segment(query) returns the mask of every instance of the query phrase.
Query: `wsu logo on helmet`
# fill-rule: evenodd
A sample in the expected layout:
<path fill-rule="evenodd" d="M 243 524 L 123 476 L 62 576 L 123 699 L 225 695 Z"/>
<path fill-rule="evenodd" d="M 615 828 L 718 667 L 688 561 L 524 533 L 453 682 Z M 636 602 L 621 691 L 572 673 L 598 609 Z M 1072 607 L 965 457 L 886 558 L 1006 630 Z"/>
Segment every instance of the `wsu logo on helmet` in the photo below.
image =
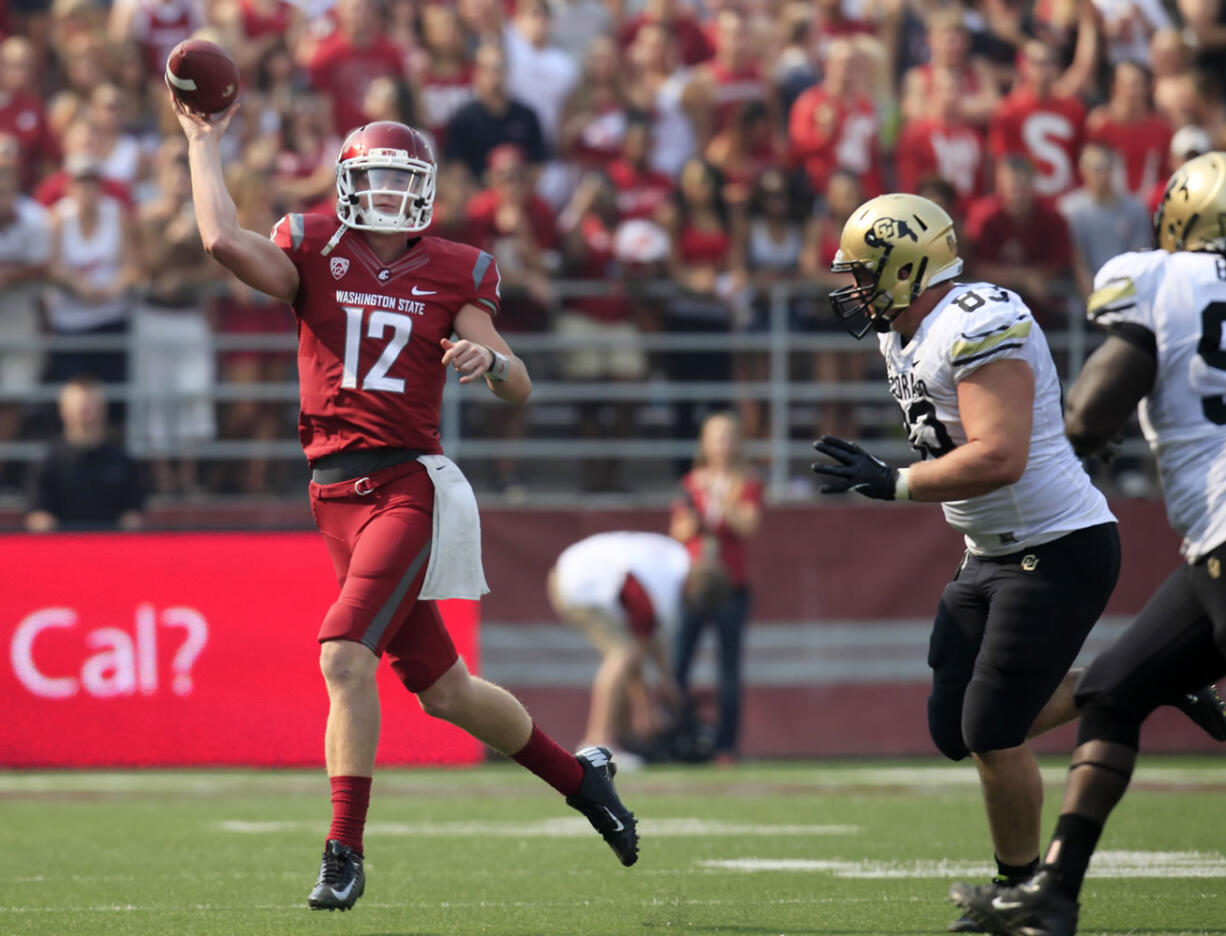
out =
<path fill-rule="evenodd" d="M 904 220 L 890 218 L 879 218 L 865 234 L 865 241 L 869 247 L 878 248 L 890 246 L 905 237 L 909 237 L 912 241 L 918 243 L 918 236 Z"/>
<path fill-rule="evenodd" d="M 335 280 L 339 280 L 346 274 L 349 268 L 349 259 L 342 257 L 333 257 L 330 261 L 330 271 Z"/>

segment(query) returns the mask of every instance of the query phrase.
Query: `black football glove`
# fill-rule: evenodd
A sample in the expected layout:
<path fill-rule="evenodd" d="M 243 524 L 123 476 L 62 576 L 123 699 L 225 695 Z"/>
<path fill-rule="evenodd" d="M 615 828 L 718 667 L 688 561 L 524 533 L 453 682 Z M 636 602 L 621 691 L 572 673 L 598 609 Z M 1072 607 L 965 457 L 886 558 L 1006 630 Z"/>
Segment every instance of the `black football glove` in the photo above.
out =
<path fill-rule="evenodd" d="M 812 444 L 815 450 L 837 461 L 840 464 L 812 463 L 814 473 L 835 479 L 822 485 L 820 491 L 824 494 L 841 493 L 851 490 L 871 498 L 894 501 L 899 471 L 863 450 L 859 445 L 830 435 L 826 435 Z"/>

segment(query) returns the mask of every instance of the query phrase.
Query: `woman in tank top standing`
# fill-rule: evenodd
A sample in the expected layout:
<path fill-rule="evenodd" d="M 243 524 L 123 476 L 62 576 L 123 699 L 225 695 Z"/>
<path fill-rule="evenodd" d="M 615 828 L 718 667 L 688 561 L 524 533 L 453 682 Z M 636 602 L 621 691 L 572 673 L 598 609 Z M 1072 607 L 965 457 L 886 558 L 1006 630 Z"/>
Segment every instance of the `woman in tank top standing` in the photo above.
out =
<path fill-rule="evenodd" d="M 129 289 L 136 281 L 134 230 L 119 202 L 101 193 L 101 165 L 87 154 L 79 153 L 69 157 L 64 166 L 69 176 L 67 195 L 54 205 L 51 212 L 52 233 L 51 290 L 46 304 L 52 333 L 61 336 L 123 336 L 126 332 L 130 308 Z M 88 373 L 106 383 L 123 383 L 127 377 L 127 349 L 118 347 L 101 350 L 59 350 L 50 355 L 47 380 L 57 384 Z"/>
<path fill-rule="evenodd" d="M 714 747 L 717 760 L 733 760 L 737 755 L 741 692 L 741 659 L 744 631 L 750 609 L 750 591 L 748 581 L 748 544 L 757 531 L 761 517 L 762 485 L 749 469 L 742 450 L 738 422 L 732 414 L 716 412 L 703 422 L 693 469 L 681 480 L 681 495 L 673 507 L 669 533 L 686 546 L 694 561 L 721 565 L 730 587 L 727 597 L 708 613 L 687 609 L 683 612 L 676 640 L 674 662 L 676 683 L 685 692 L 697 644 L 709 623 L 716 628 L 718 657 L 718 717 Z"/>

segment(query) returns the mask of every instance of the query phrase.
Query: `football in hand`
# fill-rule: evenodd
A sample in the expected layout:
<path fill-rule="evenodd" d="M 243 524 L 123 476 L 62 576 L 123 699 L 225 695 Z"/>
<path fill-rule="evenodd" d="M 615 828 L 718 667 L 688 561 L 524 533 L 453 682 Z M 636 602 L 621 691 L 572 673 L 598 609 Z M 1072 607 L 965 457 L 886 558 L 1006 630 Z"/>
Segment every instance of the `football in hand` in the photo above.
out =
<path fill-rule="evenodd" d="M 180 42 L 171 52 L 166 63 L 165 80 L 175 97 L 189 110 L 201 115 L 211 115 L 225 110 L 235 100 L 239 85 L 239 73 L 235 62 L 223 48 L 211 41 L 200 39 L 190 39 Z"/>

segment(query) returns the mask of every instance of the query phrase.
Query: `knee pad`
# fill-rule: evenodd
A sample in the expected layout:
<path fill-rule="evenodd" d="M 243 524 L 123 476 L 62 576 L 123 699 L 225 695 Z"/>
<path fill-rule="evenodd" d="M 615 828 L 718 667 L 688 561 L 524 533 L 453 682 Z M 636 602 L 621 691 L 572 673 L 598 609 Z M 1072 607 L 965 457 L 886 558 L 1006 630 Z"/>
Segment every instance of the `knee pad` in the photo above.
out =
<path fill-rule="evenodd" d="M 1027 728 L 1015 725 L 996 717 L 968 713 L 969 717 L 964 718 L 963 733 L 968 750 L 977 753 L 984 753 L 1018 747 L 1026 741 Z"/>
<path fill-rule="evenodd" d="M 960 700 L 940 699 L 935 692 L 928 699 L 928 720 L 930 736 L 939 752 L 950 760 L 959 761 L 967 757 L 970 752 L 963 738 L 960 714 Z"/>
<path fill-rule="evenodd" d="M 1106 741 L 1124 746 L 1138 751 L 1140 730 L 1144 717 L 1126 708 L 1114 705 L 1108 697 L 1091 696 L 1083 701 L 1079 693 L 1077 702 L 1081 708 L 1077 742 L 1079 746 L 1091 741 Z"/>

